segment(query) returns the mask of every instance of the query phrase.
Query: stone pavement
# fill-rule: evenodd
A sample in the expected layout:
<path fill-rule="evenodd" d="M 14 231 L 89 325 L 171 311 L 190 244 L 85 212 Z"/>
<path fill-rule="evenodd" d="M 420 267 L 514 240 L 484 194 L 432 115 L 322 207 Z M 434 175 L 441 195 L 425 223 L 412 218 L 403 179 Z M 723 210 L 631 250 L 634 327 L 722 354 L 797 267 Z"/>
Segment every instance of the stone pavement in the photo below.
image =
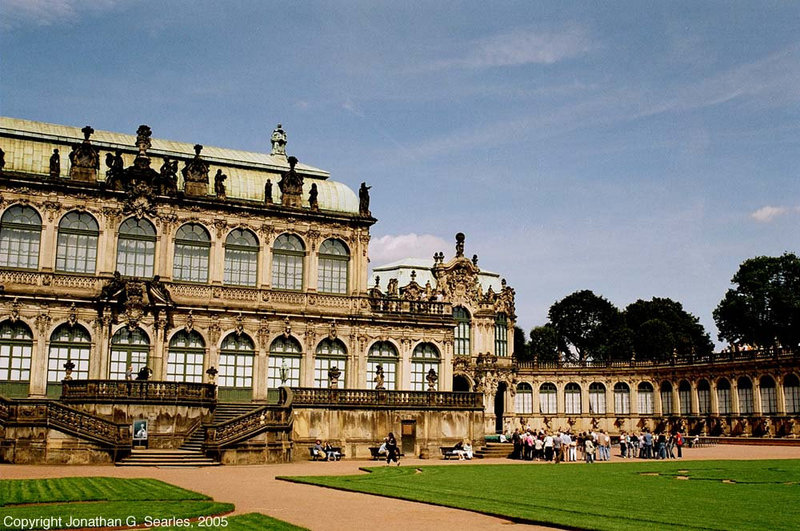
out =
<path fill-rule="evenodd" d="M 341 475 L 362 473 L 358 467 L 384 466 L 382 462 L 345 460 L 338 462 L 319 462 L 301 461 L 287 464 L 196 468 L 132 468 L 101 466 L 0 465 L 0 479 L 90 476 L 123 477 L 150 477 L 209 495 L 218 501 L 235 503 L 236 513 L 259 512 L 314 530 L 343 530 L 380 529 L 385 531 L 426 529 L 493 530 L 517 528 L 536 529 L 536 527 L 518 524 L 502 519 L 471 512 L 393 499 L 297 484 L 276 480 L 275 476 L 308 475 Z M 720 445 L 715 447 L 686 449 L 685 460 L 708 459 L 765 459 L 800 458 L 800 447 L 782 447 Z M 404 459 L 401 466 L 445 465 L 450 466 L 465 466 L 465 461 Z M 475 464 L 513 463 L 505 459 L 485 459 L 468 462 Z M 527 463 L 528 466 L 554 466 L 542 463 Z M 570 466 L 587 466 L 580 462 Z M 615 454 L 611 460 L 620 461 Z"/>

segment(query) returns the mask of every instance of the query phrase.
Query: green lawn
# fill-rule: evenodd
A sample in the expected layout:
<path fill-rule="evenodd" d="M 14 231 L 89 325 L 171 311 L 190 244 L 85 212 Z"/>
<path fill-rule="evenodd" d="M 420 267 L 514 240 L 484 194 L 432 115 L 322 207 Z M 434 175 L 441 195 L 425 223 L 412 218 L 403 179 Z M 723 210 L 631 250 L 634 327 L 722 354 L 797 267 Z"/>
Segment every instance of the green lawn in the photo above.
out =
<path fill-rule="evenodd" d="M 769 460 L 765 461 L 690 461 L 616 462 L 591 465 L 512 464 L 371 468 L 372 473 L 356 476 L 292 477 L 285 480 L 460 508 L 505 517 L 524 522 L 618 531 L 626 529 L 637 530 L 678 526 L 693 529 L 799 529 L 800 522 L 800 460 Z"/>
<path fill-rule="evenodd" d="M 106 524 L 115 519 L 122 519 L 122 526 L 132 523 L 131 519 L 138 525 L 159 521 L 159 529 L 187 529 L 186 525 L 178 524 L 174 527 L 165 527 L 164 521 L 171 519 L 187 519 L 226 513 L 235 509 L 233 504 L 216 502 L 204 495 L 151 479 L 126 479 L 96 477 L 92 478 L 69 478 L 30 480 L 0 480 L 0 529 L 11 529 L 31 526 L 25 520 L 46 519 L 48 528 L 70 527 L 70 519 L 105 519 Z M 208 521 L 204 529 L 215 529 L 213 523 L 224 523 L 227 530 L 242 531 L 266 529 L 283 530 L 301 530 L 302 528 L 256 513 L 234 516 L 223 516 L 220 522 Z M 199 528 L 199 522 L 193 522 L 188 527 Z M 42 528 L 43 523 L 33 525 Z"/>

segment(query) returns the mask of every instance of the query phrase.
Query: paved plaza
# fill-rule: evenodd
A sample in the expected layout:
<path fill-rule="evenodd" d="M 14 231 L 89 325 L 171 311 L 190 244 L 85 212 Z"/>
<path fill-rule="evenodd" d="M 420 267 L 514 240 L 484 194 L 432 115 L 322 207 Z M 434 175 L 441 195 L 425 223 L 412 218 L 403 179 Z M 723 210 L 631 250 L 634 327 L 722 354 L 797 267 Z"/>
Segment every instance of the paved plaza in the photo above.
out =
<path fill-rule="evenodd" d="M 102 476 L 127 478 L 150 477 L 209 495 L 216 500 L 235 503 L 237 513 L 260 512 L 313 530 L 402 529 L 486 529 L 535 528 L 472 512 L 280 481 L 276 476 L 323 475 L 343 475 L 363 473 L 359 467 L 384 466 L 380 461 L 345 460 L 337 462 L 319 462 L 301 461 L 288 464 L 199 468 L 133 468 L 106 466 L 0 465 L 0 477 L 5 479 L 42 478 L 81 476 Z M 718 459 L 800 459 L 800 447 L 720 445 L 713 447 L 685 450 L 685 460 Z M 403 459 L 401 467 L 432 465 L 460 466 L 515 463 L 506 459 L 486 459 L 469 462 L 437 460 Z M 525 463 L 524 466 L 556 466 L 543 463 Z M 587 466 L 579 462 L 568 466 Z M 613 461 L 621 460 L 615 455 Z"/>

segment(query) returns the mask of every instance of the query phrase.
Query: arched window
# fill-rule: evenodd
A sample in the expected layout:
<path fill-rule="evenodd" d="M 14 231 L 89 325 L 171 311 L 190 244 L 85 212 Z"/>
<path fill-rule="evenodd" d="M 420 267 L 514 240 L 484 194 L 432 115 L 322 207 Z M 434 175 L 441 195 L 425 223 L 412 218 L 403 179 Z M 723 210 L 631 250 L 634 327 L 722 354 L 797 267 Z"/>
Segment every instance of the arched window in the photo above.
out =
<path fill-rule="evenodd" d="M 606 387 L 601 383 L 595 382 L 589 385 L 589 413 L 592 414 L 602 415 L 606 414 Z"/>
<path fill-rule="evenodd" d="M 131 331 L 126 327 L 122 327 L 112 336 L 111 345 L 110 379 L 125 379 L 127 366 L 131 365 L 134 378 L 141 368 L 147 366 L 149 349 L 149 338 L 139 327 Z"/>
<path fill-rule="evenodd" d="M 279 336 L 272 343 L 270 347 L 270 354 L 268 368 L 268 388 L 277 388 L 283 385 L 298 387 L 300 386 L 300 374 L 302 351 L 301 345 L 295 338 Z"/>
<path fill-rule="evenodd" d="M 152 223 L 144 219 L 128 218 L 120 226 L 118 238 L 117 263 L 117 269 L 123 276 L 134 277 L 153 277 L 154 271 L 156 232 Z"/>
<path fill-rule="evenodd" d="M 688 381 L 684 380 L 679 383 L 679 400 L 680 414 L 683 416 L 687 416 L 691 414 L 691 385 Z"/>
<path fill-rule="evenodd" d="M 614 400 L 615 414 L 620 415 L 625 415 L 630 414 L 630 389 L 627 383 L 619 382 L 614 385 Z"/>
<path fill-rule="evenodd" d="M 299 291 L 303 289 L 303 262 L 305 251 L 304 243 L 297 236 L 290 234 L 282 234 L 275 241 L 273 248 L 272 275 L 272 287 L 276 289 L 291 290 L 295 290 Z"/>
<path fill-rule="evenodd" d="M 711 413 L 710 390 L 710 383 L 706 380 L 700 380 L 697 385 L 698 407 L 698 413 L 701 415 L 708 415 Z"/>
<path fill-rule="evenodd" d="M 69 359 L 75 366 L 72 373 L 72 379 L 88 379 L 89 360 L 91 345 L 91 339 L 87 330 L 79 325 L 62 324 L 51 333 L 48 360 L 48 383 L 59 383 L 64 379 L 66 372 L 63 366 Z"/>
<path fill-rule="evenodd" d="M 784 388 L 784 395 L 786 406 L 786 414 L 795 414 L 800 413 L 800 380 L 795 374 L 790 374 L 785 377 L 783 386 Z"/>
<path fill-rule="evenodd" d="M 508 323 L 507 316 L 503 313 L 496 314 L 495 323 L 495 354 L 499 357 L 503 357 L 508 355 Z"/>
<path fill-rule="evenodd" d="M 539 408 L 541 414 L 557 414 L 557 389 L 554 383 L 542 383 L 539 390 Z"/>
<path fill-rule="evenodd" d="M 581 402 L 581 387 L 576 383 L 568 383 L 565 387 L 564 396 L 565 394 L 565 414 L 578 415 L 582 413 Z"/>
<path fill-rule="evenodd" d="M 335 239 L 328 239 L 321 244 L 319 252 L 318 273 L 319 277 L 318 284 L 318 291 L 325 293 L 347 294 L 348 277 L 349 251 L 343 242 Z"/>
<path fill-rule="evenodd" d="M 438 349 L 431 343 L 420 343 L 415 348 L 412 354 L 411 390 L 421 391 L 428 390 L 429 386 L 426 379 L 427 375 L 432 368 L 435 371 L 437 378 L 435 389 L 438 389 L 438 378 L 440 375 L 440 357 Z"/>
<path fill-rule="evenodd" d="M 201 335 L 194 331 L 188 332 L 181 330 L 171 338 L 169 345 L 167 372 L 167 381 L 180 382 L 202 383 L 205 351 L 205 344 Z"/>
<path fill-rule="evenodd" d="M 330 388 L 329 372 L 334 366 L 340 373 L 338 380 L 338 388 L 344 388 L 346 372 L 346 348 L 342 341 L 338 339 L 324 338 L 318 345 L 316 349 L 314 375 L 315 373 L 314 386 L 318 388 Z"/>
<path fill-rule="evenodd" d="M 717 398 L 719 414 L 726 415 L 731 413 L 731 386 L 728 380 L 722 377 L 717 383 Z"/>
<path fill-rule="evenodd" d="M 745 415 L 753 413 L 753 389 L 751 380 L 746 377 L 740 377 L 737 382 L 737 386 L 740 414 Z"/>
<path fill-rule="evenodd" d="M 23 323 L 18 320 L 15 324 L 6 319 L 0 326 L 0 382 L 29 382 L 33 343 L 31 330 Z M 25 389 L 19 389 L 20 393 L 27 394 L 27 384 Z"/>
<path fill-rule="evenodd" d="M 763 415 L 773 415 L 777 413 L 777 397 L 775 381 L 769 376 L 761 376 L 760 383 L 761 411 Z"/>
<path fill-rule="evenodd" d="M 458 306 L 453 309 L 453 316 L 456 323 L 455 331 L 454 350 L 454 354 L 467 356 L 471 355 L 471 348 L 470 344 L 471 338 L 471 318 L 469 313 L 464 307 Z"/>
<path fill-rule="evenodd" d="M 84 212 L 73 211 L 66 214 L 59 223 L 57 244 L 56 267 L 57 271 L 81 273 L 94 273 L 96 269 L 96 263 L 99 228 L 98 224 L 94 217 Z"/>
<path fill-rule="evenodd" d="M 529 415 L 533 413 L 532 398 L 532 388 L 530 384 L 523 382 L 517 385 L 515 397 L 515 413 L 521 415 Z"/>
<path fill-rule="evenodd" d="M 654 389 L 652 384 L 648 382 L 640 382 L 637 388 L 638 408 L 638 413 L 642 415 L 653 415 L 654 411 L 654 400 L 653 402 Z"/>
<path fill-rule="evenodd" d="M 0 219 L 0 267 L 28 269 L 38 269 L 39 251 L 42 227 L 41 217 L 34 208 L 23 205 L 15 205 L 10 207 L 5 211 Z"/>
<path fill-rule="evenodd" d="M 246 334 L 231 333 L 222 341 L 219 359 L 219 372 L 218 381 L 220 387 L 239 390 L 239 393 L 226 393 L 231 397 L 245 398 L 252 393 L 253 364 L 255 353 L 255 346 L 251 338 Z"/>
<path fill-rule="evenodd" d="M 209 233 L 201 224 L 189 223 L 180 227 L 176 232 L 173 273 L 173 280 L 191 282 L 204 283 L 208 282 L 210 248 L 211 244 Z"/>
<path fill-rule="evenodd" d="M 385 389 L 390 390 L 396 389 L 396 374 L 398 354 L 393 344 L 387 341 L 381 341 L 373 344 L 368 351 L 367 368 L 367 388 L 374 389 L 376 385 L 375 378 L 378 365 L 382 367 L 384 374 L 384 385 Z"/>
<path fill-rule="evenodd" d="M 663 382 L 660 387 L 660 395 L 662 410 L 662 415 L 673 415 L 673 385 L 669 382 Z"/>
<path fill-rule="evenodd" d="M 235 229 L 228 234 L 225 244 L 224 281 L 226 285 L 256 286 L 257 280 L 259 245 L 257 238 L 252 231 L 244 229 Z"/>

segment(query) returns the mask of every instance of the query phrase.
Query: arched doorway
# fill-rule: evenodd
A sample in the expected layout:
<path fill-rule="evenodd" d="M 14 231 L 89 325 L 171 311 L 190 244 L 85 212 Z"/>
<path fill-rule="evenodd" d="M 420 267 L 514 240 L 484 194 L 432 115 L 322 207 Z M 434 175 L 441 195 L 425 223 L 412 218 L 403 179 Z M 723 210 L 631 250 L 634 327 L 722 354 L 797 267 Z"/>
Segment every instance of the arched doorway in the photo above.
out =
<path fill-rule="evenodd" d="M 452 388 L 454 392 L 471 392 L 471 385 L 469 379 L 465 375 L 455 374 L 453 377 L 453 386 Z"/>
<path fill-rule="evenodd" d="M 499 382 L 494 402 L 495 424 L 495 429 L 496 433 L 502 433 L 504 424 L 503 420 L 503 416 L 505 409 L 505 396 L 507 389 L 507 384 L 504 382 Z"/>

